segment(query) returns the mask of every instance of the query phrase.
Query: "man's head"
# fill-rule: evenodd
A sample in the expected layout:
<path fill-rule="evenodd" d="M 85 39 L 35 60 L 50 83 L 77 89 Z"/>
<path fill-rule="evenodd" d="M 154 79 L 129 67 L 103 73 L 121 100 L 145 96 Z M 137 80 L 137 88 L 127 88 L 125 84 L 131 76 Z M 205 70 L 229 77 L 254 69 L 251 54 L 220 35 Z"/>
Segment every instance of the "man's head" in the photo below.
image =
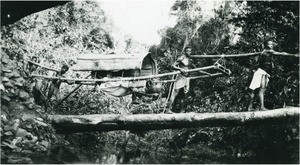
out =
<path fill-rule="evenodd" d="M 32 62 L 39 63 L 40 61 L 40 60 L 37 56 L 33 55 L 30 59 Z"/>
<path fill-rule="evenodd" d="M 61 68 L 61 72 L 60 70 L 61 74 L 62 74 L 66 73 L 69 69 L 68 65 L 64 64 L 63 65 Z"/>
<path fill-rule="evenodd" d="M 185 55 L 190 56 L 192 52 L 192 48 L 188 46 L 185 48 Z"/>
<path fill-rule="evenodd" d="M 273 50 L 276 44 L 274 41 L 270 40 L 269 40 L 265 42 L 264 45 L 265 49 Z"/>
<path fill-rule="evenodd" d="M 38 62 L 38 58 L 36 56 L 32 56 L 31 59 L 31 61 L 36 62 Z"/>
<path fill-rule="evenodd" d="M 69 67 L 70 66 L 72 66 L 77 63 L 76 62 L 74 59 L 70 59 L 68 62 Z"/>

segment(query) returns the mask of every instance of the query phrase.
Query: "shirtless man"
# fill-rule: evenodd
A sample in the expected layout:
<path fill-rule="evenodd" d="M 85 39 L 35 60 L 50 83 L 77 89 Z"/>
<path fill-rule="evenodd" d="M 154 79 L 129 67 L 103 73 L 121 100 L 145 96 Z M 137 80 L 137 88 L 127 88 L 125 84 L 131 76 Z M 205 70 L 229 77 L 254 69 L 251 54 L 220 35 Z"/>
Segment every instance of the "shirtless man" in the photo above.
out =
<path fill-rule="evenodd" d="M 165 113 L 174 113 L 170 110 L 172 107 L 173 103 L 177 96 L 181 88 L 182 89 L 183 89 L 185 95 L 189 90 L 189 79 L 185 77 L 186 75 L 185 70 L 188 70 L 191 63 L 190 54 L 191 56 L 192 51 L 191 47 L 186 47 L 185 50 L 185 54 L 178 58 L 172 65 L 172 69 L 180 71 L 181 73 L 177 75 L 176 79 L 173 86 L 174 90 L 170 98 L 168 107 L 169 107 L 167 112 Z"/>
<path fill-rule="evenodd" d="M 58 79 L 54 79 L 56 80 L 52 80 L 52 82 L 49 88 L 48 95 L 48 100 L 50 100 L 53 94 L 55 96 L 57 100 L 60 100 L 61 99 L 60 94 L 60 93 L 59 89 L 62 81 Z M 61 69 L 58 73 L 57 71 L 57 76 L 60 77 L 62 77 L 69 69 L 68 65 L 64 64 L 61 68 Z"/>
<path fill-rule="evenodd" d="M 254 98 L 254 91 L 255 89 L 259 89 L 259 94 L 258 94 L 260 102 L 260 110 L 269 110 L 265 108 L 264 101 L 264 96 L 266 89 L 266 88 L 268 85 L 270 75 L 269 74 L 271 71 L 273 67 L 273 60 L 272 55 L 274 51 L 273 49 L 275 44 L 273 41 L 268 41 L 264 43 L 265 49 L 261 54 L 258 59 L 258 68 L 255 73 L 254 72 L 253 78 L 249 87 L 251 89 L 250 96 L 250 102 L 248 107 L 248 111 L 250 111 L 254 108 L 252 106 Z"/>

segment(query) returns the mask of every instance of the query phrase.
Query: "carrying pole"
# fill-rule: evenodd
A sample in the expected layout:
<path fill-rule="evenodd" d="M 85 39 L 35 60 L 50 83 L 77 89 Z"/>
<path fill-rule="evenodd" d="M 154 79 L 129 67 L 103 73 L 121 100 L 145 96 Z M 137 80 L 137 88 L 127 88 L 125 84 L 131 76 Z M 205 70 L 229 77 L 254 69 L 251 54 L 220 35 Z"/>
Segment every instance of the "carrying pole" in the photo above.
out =
<path fill-rule="evenodd" d="M 83 84 L 80 84 L 75 88 L 67 95 L 56 104 L 55 107 L 59 107 L 57 106 L 59 105 L 64 101 L 72 94 L 80 88 Z M 86 78 L 90 77 L 90 75 L 86 77 Z"/>
<path fill-rule="evenodd" d="M 219 55 L 191 55 L 191 58 L 227 58 L 244 57 L 255 56 L 260 55 L 260 54 L 269 52 L 273 55 L 281 56 L 298 57 L 299 59 L 299 54 L 292 54 L 284 52 L 279 52 L 273 51 L 265 50 L 262 52 L 247 53 L 239 54 L 235 54 Z"/>
<path fill-rule="evenodd" d="M 180 71 L 176 71 L 174 72 L 166 73 L 162 74 L 146 76 L 134 77 L 127 77 L 108 79 L 82 79 L 66 78 L 56 77 L 40 75 L 33 74 L 32 76 L 34 77 L 38 77 L 48 79 L 58 79 L 64 81 L 75 81 L 76 84 L 76 81 L 83 82 L 107 82 L 124 81 L 129 81 L 144 80 L 169 76 L 175 75 L 180 73 Z M 211 69 L 217 69 L 217 67 L 215 66 L 206 66 L 208 67 L 204 67 L 192 69 L 186 70 L 186 73 L 193 72 L 194 72 Z"/>
<path fill-rule="evenodd" d="M 83 84 L 78 85 L 76 88 L 75 88 L 67 95 L 54 106 L 57 107 L 64 101 L 72 94 L 80 88 Z"/>
<path fill-rule="evenodd" d="M 59 72 L 59 70 L 45 66 L 42 65 L 31 61 L 29 60 L 27 60 L 27 62 L 40 67 L 45 69 L 57 72 Z"/>

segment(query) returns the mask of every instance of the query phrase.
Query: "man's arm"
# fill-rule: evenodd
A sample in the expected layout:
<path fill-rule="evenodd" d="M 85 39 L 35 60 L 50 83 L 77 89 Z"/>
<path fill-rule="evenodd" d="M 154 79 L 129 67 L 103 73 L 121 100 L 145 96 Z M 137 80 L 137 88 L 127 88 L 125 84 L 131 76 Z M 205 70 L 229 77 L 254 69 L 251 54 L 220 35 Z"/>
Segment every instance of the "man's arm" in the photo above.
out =
<path fill-rule="evenodd" d="M 182 57 L 180 57 L 177 59 L 178 60 L 174 62 L 171 66 L 172 69 L 175 70 L 182 71 L 180 72 L 184 71 L 184 69 L 179 67 L 178 68 L 179 63 L 182 59 Z"/>
<path fill-rule="evenodd" d="M 193 60 L 191 59 L 190 58 L 189 69 L 193 69 L 197 67 L 196 66 Z"/>
<path fill-rule="evenodd" d="M 71 85 L 75 83 L 75 81 L 73 80 L 59 80 L 57 81 L 68 83 L 66 84 Z M 66 78 L 66 76 L 64 75 L 59 76 L 62 78 Z"/>
<path fill-rule="evenodd" d="M 75 84 L 75 81 L 71 80 L 65 82 L 69 85 Z"/>
<path fill-rule="evenodd" d="M 175 70 L 179 70 L 179 71 L 183 68 L 178 67 L 179 62 L 175 61 L 171 66 L 172 69 Z"/>

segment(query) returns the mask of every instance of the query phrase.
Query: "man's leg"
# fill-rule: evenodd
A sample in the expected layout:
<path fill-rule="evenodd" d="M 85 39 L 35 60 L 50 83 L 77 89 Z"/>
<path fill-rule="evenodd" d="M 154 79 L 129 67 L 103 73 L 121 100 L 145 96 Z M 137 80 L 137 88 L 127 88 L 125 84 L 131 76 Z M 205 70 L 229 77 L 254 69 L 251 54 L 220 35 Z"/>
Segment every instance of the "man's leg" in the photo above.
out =
<path fill-rule="evenodd" d="M 58 102 L 59 101 L 61 100 L 60 92 L 58 87 L 54 87 L 54 94 Z"/>
<path fill-rule="evenodd" d="M 54 88 L 55 88 L 53 84 L 51 83 L 49 88 L 48 95 L 48 99 L 50 102 L 52 95 L 53 97 L 54 92 Z"/>
<path fill-rule="evenodd" d="M 132 95 L 132 100 L 131 104 L 139 104 L 138 100 L 137 102 L 138 97 L 136 93 L 133 92 Z"/>
<path fill-rule="evenodd" d="M 179 92 L 179 89 L 174 89 L 173 93 L 171 95 L 168 105 L 168 111 L 166 112 L 173 112 L 169 109 L 172 109 L 173 104 L 175 99 Z"/>
<path fill-rule="evenodd" d="M 254 90 L 251 90 L 249 94 L 250 98 L 249 104 L 247 110 L 248 108 L 248 112 L 249 111 L 253 110 L 253 106 L 254 94 Z"/>
<path fill-rule="evenodd" d="M 183 98 L 185 98 L 180 102 L 182 102 L 180 107 L 180 111 L 181 113 L 183 109 L 187 108 L 188 94 L 190 86 L 189 83 L 189 79 L 187 78 L 186 82 L 187 80 L 187 82 L 183 89 L 183 96 L 184 94 Z"/>
<path fill-rule="evenodd" d="M 259 97 L 260 103 L 261 107 L 260 105 L 260 110 L 269 110 L 265 108 L 264 103 L 264 95 L 266 90 L 267 82 L 267 75 L 262 75 L 261 84 L 261 86 L 259 92 Z"/>

